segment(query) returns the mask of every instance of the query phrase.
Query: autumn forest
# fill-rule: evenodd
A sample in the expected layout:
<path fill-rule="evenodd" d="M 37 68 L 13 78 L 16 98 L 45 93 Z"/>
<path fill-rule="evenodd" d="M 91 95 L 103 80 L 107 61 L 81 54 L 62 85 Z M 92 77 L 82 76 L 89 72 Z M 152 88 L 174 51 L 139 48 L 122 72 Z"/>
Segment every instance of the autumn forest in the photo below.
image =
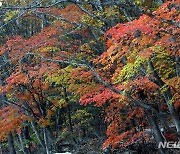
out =
<path fill-rule="evenodd" d="M 176 154 L 180 153 L 180 62 L 180 0 L 0 0 L 0 154 L 53 154 L 57 153 L 82 154 Z M 179 147 L 172 148 L 169 143 L 173 146 L 176 142 Z"/>

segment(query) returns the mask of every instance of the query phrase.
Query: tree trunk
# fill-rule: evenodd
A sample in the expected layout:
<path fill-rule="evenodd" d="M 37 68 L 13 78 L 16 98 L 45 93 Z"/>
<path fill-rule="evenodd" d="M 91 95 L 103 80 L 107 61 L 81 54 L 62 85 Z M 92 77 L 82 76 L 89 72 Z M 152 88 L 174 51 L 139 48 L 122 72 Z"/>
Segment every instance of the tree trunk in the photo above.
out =
<path fill-rule="evenodd" d="M 73 131 L 72 123 L 71 116 L 71 111 L 69 103 L 69 100 L 67 96 L 66 88 L 64 86 L 64 98 L 68 105 L 67 104 L 68 114 L 68 119 L 69 125 L 69 129 L 72 134 Z"/>
<path fill-rule="evenodd" d="M 30 140 L 29 128 L 30 127 L 26 126 L 24 126 L 23 131 L 23 138 L 26 140 Z M 24 122 L 25 125 L 28 123 L 26 122 Z"/>
<path fill-rule="evenodd" d="M 170 112 L 171 116 L 176 127 L 177 132 L 180 133 L 180 121 L 177 113 L 175 109 L 173 104 L 168 104 L 168 108 Z"/>
<path fill-rule="evenodd" d="M 46 148 L 44 142 L 43 142 L 37 129 L 34 121 L 31 121 L 31 125 L 35 133 L 39 143 L 40 143 L 41 146 L 44 152 L 46 151 Z"/>
<path fill-rule="evenodd" d="M 176 55 L 175 57 L 176 67 L 176 74 L 179 78 L 180 74 L 180 62 L 179 64 L 180 60 L 179 56 Z"/>
<path fill-rule="evenodd" d="M 27 150 L 24 145 L 22 134 L 20 134 L 22 133 L 18 134 L 19 139 L 22 151 L 24 154 L 27 154 L 27 151 L 25 150 Z"/>
<path fill-rule="evenodd" d="M 66 87 L 64 87 L 64 98 L 68 105 L 67 104 L 68 114 L 68 120 L 69 126 L 69 130 L 71 134 L 71 137 L 74 142 L 75 144 L 76 142 L 76 140 L 73 136 L 73 128 L 71 116 L 71 111 L 69 99 L 68 100 L 67 94 Z"/>
<path fill-rule="evenodd" d="M 162 133 L 159 127 L 157 119 L 157 116 L 153 115 L 149 117 L 149 121 L 152 128 L 153 133 L 157 144 L 162 143 L 164 143 L 165 142 L 165 138 Z M 159 149 L 161 153 L 165 153 L 166 149 L 165 149 L 161 147 L 160 149 Z"/>
<path fill-rule="evenodd" d="M 14 145 L 13 137 L 12 133 L 9 133 L 8 136 L 8 146 L 9 154 L 16 154 L 15 148 Z"/>
<path fill-rule="evenodd" d="M 50 154 L 49 148 L 49 144 L 48 141 L 46 128 L 43 128 L 44 139 L 46 151 L 46 154 Z"/>
<path fill-rule="evenodd" d="M 180 120 L 178 116 L 177 111 L 175 110 L 173 102 L 172 103 L 173 99 L 172 101 L 173 98 L 169 87 L 163 92 L 163 95 L 167 105 L 168 105 L 168 108 L 174 124 L 175 124 L 177 132 L 180 133 Z M 165 87 L 165 84 L 159 76 L 154 67 L 151 61 L 148 61 L 148 65 L 152 72 L 154 77 L 156 78 L 156 83 L 161 89 L 164 85 Z"/>

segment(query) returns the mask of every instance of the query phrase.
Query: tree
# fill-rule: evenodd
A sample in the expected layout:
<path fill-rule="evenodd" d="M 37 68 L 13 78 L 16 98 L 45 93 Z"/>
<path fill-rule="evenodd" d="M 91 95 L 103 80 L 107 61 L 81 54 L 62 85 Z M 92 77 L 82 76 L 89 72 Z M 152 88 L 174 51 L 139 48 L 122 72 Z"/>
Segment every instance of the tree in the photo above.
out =
<path fill-rule="evenodd" d="M 149 117 L 149 122 L 153 130 L 157 142 L 163 142 L 165 138 L 161 132 L 159 124 L 156 120 L 156 118 L 161 119 L 161 121 L 164 125 L 163 115 L 168 113 L 164 112 L 168 109 L 172 120 L 170 123 L 174 123 L 176 131 L 170 129 L 170 124 L 168 124 L 164 127 L 179 136 L 179 117 L 177 112 L 179 104 L 178 99 L 179 95 L 177 92 L 177 85 L 169 82 L 175 80 L 177 83 L 179 79 L 179 74 L 177 70 L 179 52 L 178 51 L 178 35 L 179 31 L 178 26 L 179 15 L 177 9 L 179 5 L 178 1 L 169 2 L 169 1 L 164 4 L 156 11 L 151 16 L 143 15 L 138 19 L 124 24 L 120 23 L 115 26 L 106 32 L 105 37 L 107 40 L 107 51 L 105 52 L 94 61 L 97 65 L 98 73 L 105 74 L 103 77 L 112 84 L 110 85 L 100 78 L 99 81 L 116 93 L 107 94 L 103 98 L 106 89 L 96 92 L 95 92 L 93 88 L 93 92 L 87 94 L 81 98 L 82 103 L 87 103 L 94 102 L 97 104 L 102 103 L 111 102 L 110 106 L 116 106 L 115 109 L 120 107 L 120 103 L 124 102 L 126 105 L 139 106 L 145 110 L 144 112 L 141 108 L 141 112 L 136 109 L 136 110 L 140 117 L 145 115 L 145 116 Z M 121 121 L 116 123 L 114 119 L 110 123 L 111 134 L 108 133 L 109 137 L 104 146 L 107 147 L 109 144 L 116 147 L 122 140 L 126 139 L 131 131 L 131 129 L 124 133 L 118 132 L 122 135 L 114 135 L 117 134 L 111 130 L 121 129 L 118 126 L 122 126 Z M 117 93 L 120 94 L 124 94 L 124 99 L 113 101 L 112 97 L 116 98 Z M 166 110 L 162 110 L 162 106 L 167 106 Z M 126 116 L 126 123 L 129 118 Z M 113 115 L 118 111 L 115 110 Z M 112 107 L 109 112 L 112 112 Z M 128 112 L 126 108 L 127 114 Z M 132 114 L 133 110 L 131 110 Z"/>
<path fill-rule="evenodd" d="M 157 11 L 153 12 L 159 4 L 154 1 L 95 1 L 70 1 L 64 0 L 50 2 L 38 1 L 36 4 L 31 1 L 24 3 L 11 1 L 2 7 L 2 14 L 4 14 L 2 26 L 4 29 L 3 35 L 10 34 L 6 32 L 13 31 L 12 35 L 7 37 L 0 49 L 0 53 L 2 58 L 1 71 L 2 72 L 1 79 L 2 84 L 0 88 L 1 95 L 7 97 L 1 101 L 6 105 L 1 107 L 2 118 L 0 122 L 9 119 L 15 119 L 7 123 L 3 123 L 3 140 L 7 137 L 9 133 L 13 133 L 15 140 L 17 135 L 13 132 L 18 130 L 22 151 L 27 154 L 27 150 L 33 151 L 32 148 L 35 143 L 36 149 L 39 149 L 45 153 L 56 152 L 58 148 L 58 138 L 66 129 L 65 125 L 68 125 L 68 129 L 74 143 L 77 143 L 73 130 L 78 129 L 88 133 L 94 135 L 91 131 L 97 128 L 102 131 L 107 123 L 106 139 L 102 149 L 112 146 L 113 150 L 119 147 L 129 147 L 133 144 L 139 142 L 143 151 L 148 142 L 150 142 L 151 135 L 148 130 L 152 130 L 157 143 L 164 142 L 169 134 L 179 138 L 180 128 L 178 111 L 179 109 L 179 97 L 178 88 L 176 84 L 179 80 L 179 60 L 178 45 L 179 29 L 178 1 L 168 1 L 161 6 Z M 25 149 L 23 134 L 19 129 L 23 130 L 26 125 L 30 129 L 29 133 L 34 132 L 37 141 L 30 145 L 29 149 Z M 91 110 L 86 110 L 92 102 L 98 109 L 98 118 L 93 121 L 92 116 L 97 117 L 97 113 L 93 112 L 93 107 L 91 106 Z M 106 115 L 105 123 L 99 122 L 103 125 L 103 129 L 97 126 L 97 121 Z M 12 28 L 8 29 L 4 26 L 11 24 Z M 83 109 L 77 103 L 88 107 Z M 162 126 L 166 132 L 160 131 Z M 7 125 L 11 126 L 6 130 Z M 97 138 L 101 134 L 96 134 Z M 162 153 L 165 149 L 160 149 Z"/>

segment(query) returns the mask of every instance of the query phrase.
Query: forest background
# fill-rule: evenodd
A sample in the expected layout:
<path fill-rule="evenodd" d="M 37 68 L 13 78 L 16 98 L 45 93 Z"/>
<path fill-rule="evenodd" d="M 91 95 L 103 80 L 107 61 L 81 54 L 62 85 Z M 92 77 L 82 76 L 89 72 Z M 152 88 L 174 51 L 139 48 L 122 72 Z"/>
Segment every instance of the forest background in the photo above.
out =
<path fill-rule="evenodd" d="M 179 88 L 180 82 L 179 49 L 180 15 L 179 17 L 180 0 L 79 0 L 1 0 L 0 13 L 0 135 L 0 153 L 19 154 L 39 153 L 48 154 L 67 151 L 79 154 L 119 153 L 130 152 L 146 154 L 151 153 L 179 153 L 178 149 L 158 148 L 158 144 L 168 141 L 179 142 L 180 134 L 180 101 Z"/>

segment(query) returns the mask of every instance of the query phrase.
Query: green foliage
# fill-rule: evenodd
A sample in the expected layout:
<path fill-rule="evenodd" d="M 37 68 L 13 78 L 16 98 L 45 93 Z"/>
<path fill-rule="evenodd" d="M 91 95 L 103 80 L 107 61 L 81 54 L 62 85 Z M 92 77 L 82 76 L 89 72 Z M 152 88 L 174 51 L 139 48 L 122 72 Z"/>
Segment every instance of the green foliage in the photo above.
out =
<path fill-rule="evenodd" d="M 8 143 L 6 142 L 2 142 L 1 145 L 2 150 L 4 147 L 6 149 L 8 147 Z"/>
<path fill-rule="evenodd" d="M 20 11 L 15 11 L 17 10 L 13 11 L 6 12 L 4 20 L 6 22 L 14 18 L 19 12 Z"/>
<path fill-rule="evenodd" d="M 66 129 L 61 130 L 60 134 L 57 138 L 57 142 L 60 142 L 61 143 L 65 141 L 66 142 L 70 142 L 70 143 L 74 141 L 72 139 L 77 137 L 77 134 L 73 133 L 75 134 L 70 133 L 68 129 L 64 128 Z"/>
<path fill-rule="evenodd" d="M 170 78 L 175 74 L 176 70 L 174 68 L 176 63 L 164 48 L 160 46 L 158 46 L 154 48 L 156 51 L 151 59 L 154 62 L 156 70 L 160 76 L 164 79 L 166 79 Z"/>
<path fill-rule="evenodd" d="M 72 119 L 73 123 L 77 124 L 79 127 L 87 127 L 89 123 L 92 119 L 92 114 L 87 111 L 84 109 L 80 110 L 77 110 L 74 114 L 73 116 L 72 114 Z"/>
<path fill-rule="evenodd" d="M 143 58 L 139 56 L 138 55 L 135 61 L 136 62 L 126 64 L 121 70 L 120 74 L 119 75 L 115 81 L 115 83 L 122 82 L 122 81 L 126 81 L 137 75 L 137 74 L 141 72 L 140 67 L 144 65 L 145 64 L 146 64 L 147 59 L 145 58 Z"/>
<path fill-rule="evenodd" d="M 73 68 L 73 67 L 69 65 L 69 66 L 63 69 L 61 69 L 61 71 L 57 73 L 52 74 L 52 75 L 47 77 L 46 80 L 47 83 L 54 83 L 58 85 L 67 85 L 69 80 L 70 80 L 70 74 Z"/>
<path fill-rule="evenodd" d="M 30 134 L 31 142 L 29 143 L 29 141 L 27 141 L 27 144 L 29 144 L 33 143 L 34 144 L 38 144 L 38 140 L 35 133 L 32 133 Z"/>
<path fill-rule="evenodd" d="M 81 19 L 82 23 L 88 24 L 90 26 L 94 25 L 95 26 L 99 28 L 101 28 L 104 24 L 101 20 L 95 19 L 94 18 L 87 15 L 83 16 Z"/>

